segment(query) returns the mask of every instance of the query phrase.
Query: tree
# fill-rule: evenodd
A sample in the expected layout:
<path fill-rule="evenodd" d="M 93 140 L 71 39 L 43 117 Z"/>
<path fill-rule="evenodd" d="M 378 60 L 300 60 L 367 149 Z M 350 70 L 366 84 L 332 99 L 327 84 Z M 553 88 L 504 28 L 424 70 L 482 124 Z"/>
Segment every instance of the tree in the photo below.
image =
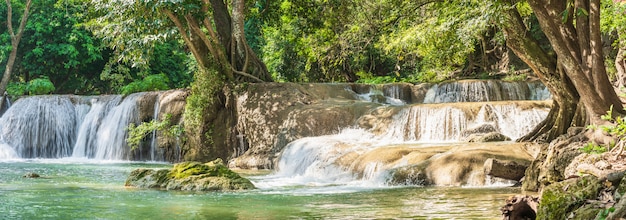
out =
<path fill-rule="evenodd" d="M 207 69 L 217 68 L 219 73 L 228 81 L 235 82 L 247 81 L 252 82 L 273 81 L 267 69 L 247 43 L 244 32 L 244 25 L 246 6 L 244 0 L 232 0 L 230 7 L 222 0 L 162 1 L 148 1 L 138 2 L 98 0 L 91 1 L 100 15 L 89 23 L 95 34 L 101 37 L 112 47 L 116 49 L 121 61 L 131 62 L 135 65 L 147 65 L 144 58 L 150 54 L 150 50 L 155 42 L 163 40 L 173 35 L 183 40 L 200 67 Z"/>
<path fill-rule="evenodd" d="M 8 83 L 11 78 L 11 74 L 13 70 L 13 66 L 16 60 L 18 47 L 23 34 L 23 32 L 27 22 L 32 1 L 33 0 L 27 0 L 24 8 L 23 13 L 20 19 L 20 23 L 16 34 L 13 28 L 12 17 L 12 9 L 11 0 L 6 0 L 7 8 L 7 28 L 9 32 L 11 40 L 11 51 L 6 65 L 4 74 L 0 83 L 0 95 L 4 96 Z M 0 102 L 0 109 L 2 109 L 4 98 Z"/>
<path fill-rule="evenodd" d="M 553 94 L 554 106 L 546 120 L 522 140 L 534 140 L 543 135 L 545 140 L 551 140 L 566 132 L 570 126 L 579 126 L 587 124 L 604 124 L 600 117 L 611 109 L 615 111 L 621 111 L 622 105 L 606 74 L 602 49 L 602 39 L 600 35 L 600 0 L 579 0 L 573 1 L 563 0 L 546 2 L 535 0 L 529 0 L 528 5 L 537 18 L 543 32 L 550 43 L 555 55 L 550 54 L 540 47 L 536 39 L 529 36 L 518 9 L 512 6 L 516 4 L 524 4 L 517 1 L 508 2 L 503 14 L 505 19 L 502 26 L 507 36 L 507 45 L 521 58 L 529 65 Z"/>

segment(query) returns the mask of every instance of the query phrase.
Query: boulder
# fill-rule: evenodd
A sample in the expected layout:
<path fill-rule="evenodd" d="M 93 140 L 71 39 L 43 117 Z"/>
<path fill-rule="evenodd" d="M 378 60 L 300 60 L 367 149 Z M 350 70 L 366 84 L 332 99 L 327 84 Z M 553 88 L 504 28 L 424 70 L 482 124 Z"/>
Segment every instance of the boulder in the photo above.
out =
<path fill-rule="evenodd" d="M 539 205 L 537 209 L 537 219 L 544 219 L 548 220 L 553 219 L 581 219 L 594 219 L 599 212 L 604 209 L 597 200 L 599 194 L 603 188 L 602 182 L 595 176 L 590 175 L 585 177 L 570 179 L 555 183 L 543 189 Z"/>
<path fill-rule="evenodd" d="M 254 189 L 254 185 L 247 179 L 242 177 L 226 167 L 221 159 L 219 159 L 207 163 L 191 162 L 176 163 L 172 169 L 161 169 L 157 170 L 140 168 L 132 171 L 126 181 L 125 186 L 143 188 L 151 188 L 171 190 L 202 191 L 228 191 Z"/>
<path fill-rule="evenodd" d="M 493 159 L 495 158 L 490 158 L 485 161 L 484 170 L 485 174 L 500 178 L 518 181 L 524 176 L 525 171 L 528 166 L 523 164 L 518 163 L 514 161 L 503 160 Z"/>
<path fill-rule="evenodd" d="M 508 141 L 512 140 L 508 137 L 500 133 L 496 132 L 489 132 L 491 133 L 481 134 L 473 134 L 468 136 L 467 139 L 468 142 L 492 142 L 504 141 Z"/>

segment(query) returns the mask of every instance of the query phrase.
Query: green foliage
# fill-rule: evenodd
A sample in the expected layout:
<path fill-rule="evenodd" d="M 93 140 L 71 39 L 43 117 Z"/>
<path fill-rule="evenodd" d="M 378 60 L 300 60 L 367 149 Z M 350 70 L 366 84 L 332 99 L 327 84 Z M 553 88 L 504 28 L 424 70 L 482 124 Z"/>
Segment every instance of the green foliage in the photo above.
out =
<path fill-rule="evenodd" d="M 611 125 L 604 125 L 600 126 L 601 129 L 611 135 L 619 139 L 619 140 L 623 140 L 626 136 L 626 120 L 622 117 L 621 116 L 613 117 L 612 113 L 613 111 L 613 106 L 611 106 L 611 108 L 606 112 L 608 113 L 602 116 L 601 115 L 601 119 L 609 121 L 614 123 Z"/>
<path fill-rule="evenodd" d="M 597 144 L 593 142 L 588 142 L 584 147 L 580 148 L 580 151 L 584 153 L 591 154 L 601 154 L 608 151 L 607 147 L 602 146 Z"/>
<path fill-rule="evenodd" d="M 138 80 L 127 85 L 121 88 L 121 94 L 126 95 L 137 92 L 152 91 L 165 90 L 170 89 L 168 85 L 169 80 L 165 74 L 159 74 L 155 75 L 150 75 L 144 78 L 145 79 Z"/>
<path fill-rule="evenodd" d="M 27 83 L 17 82 L 12 82 L 7 85 L 7 94 L 12 97 L 17 97 L 22 96 L 26 94 L 28 94 L 28 87 Z"/>
<path fill-rule="evenodd" d="M 171 119 L 171 114 L 166 114 L 164 119 L 160 121 L 154 120 L 148 122 L 144 122 L 138 125 L 132 124 L 132 123 L 127 127 L 128 133 L 127 143 L 132 150 L 136 149 L 140 144 L 143 139 L 153 132 L 157 131 L 160 132 L 159 135 L 164 135 L 169 137 L 178 138 L 182 138 L 184 131 L 181 125 L 172 125 L 170 121 Z"/>
<path fill-rule="evenodd" d="M 203 135 L 209 143 L 202 143 L 205 144 L 212 144 L 212 130 L 208 128 L 204 121 L 206 112 L 211 111 L 208 109 L 219 102 L 219 93 L 221 92 L 224 85 L 224 81 L 221 76 L 215 68 L 212 69 L 199 69 L 194 77 L 195 81 L 192 83 L 190 96 L 186 100 L 186 105 L 184 115 L 184 122 L 187 133 L 194 135 Z"/>
<path fill-rule="evenodd" d="M 615 211 L 615 207 L 610 207 L 599 211 L 595 219 L 600 220 L 605 220 L 609 215 Z"/>
<path fill-rule="evenodd" d="M 525 81 L 528 77 L 528 75 L 526 74 L 509 74 L 502 78 L 503 81 L 516 82 L 521 81 Z"/>
<path fill-rule="evenodd" d="M 55 87 L 48 77 L 42 77 L 40 78 L 34 79 L 29 82 L 27 86 L 27 91 L 28 91 L 30 95 L 39 95 L 48 94 L 54 91 L 55 91 Z"/>

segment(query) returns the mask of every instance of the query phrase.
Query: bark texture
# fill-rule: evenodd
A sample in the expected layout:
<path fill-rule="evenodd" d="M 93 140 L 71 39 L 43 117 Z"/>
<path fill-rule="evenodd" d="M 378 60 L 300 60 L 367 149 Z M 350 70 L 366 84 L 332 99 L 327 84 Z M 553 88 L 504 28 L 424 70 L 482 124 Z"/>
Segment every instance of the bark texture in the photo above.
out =
<path fill-rule="evenodd" d="M 26 23 L 28 18 L 32 0 L 27 0 L 20 22 L 17 33 L 14 32 L 12 21 L 12 8 L 10 0 L 6 0 L 7 8 L 7 26 L 11 40 L 11 46 L 12 48 L 8 58 L 7 63 L 4 74 L 0 83 L 0 96 L 4 96 L 9 81 L 10 81 L 14 64 L 16 59 L 18 47 L 24 31 Z M 0 110 L 3 107 L 5 98 L 0 99 Z"/>

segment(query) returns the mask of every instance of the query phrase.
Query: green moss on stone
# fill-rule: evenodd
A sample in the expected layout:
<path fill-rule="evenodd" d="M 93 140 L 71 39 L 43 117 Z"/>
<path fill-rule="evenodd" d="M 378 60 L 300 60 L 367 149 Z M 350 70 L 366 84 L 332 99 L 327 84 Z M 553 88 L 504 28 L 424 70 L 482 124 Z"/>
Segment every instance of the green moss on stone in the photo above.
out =
<path fill-rule="evenodd" d="M 585 200 L 595 199 L 602 188 L 601 182 L 595 176 L 587 176 L 579 178 L 567 180 L 553 184 L 545 188 L 543 191 L 538 209 L 537 219 L 544 219 L 548 220 L 557 219 L 563 219 L 576 210 L 585 204 Z M 593 210 L 587 210 L 578 214 L 582 217 L 589 215 L 588 213 L 594 212 Z"/>
<path fill-rule="evenodd" d="M 220 159 L 203 164 L 198 162 L 185 162 L 177 164 L 171 169 L 154 170 L 148 169 L 137 169 L 132 171 L 126 182 L 126 186 L 132 186 L 146 188 L 163 188 L 169 190 L 186 190 L 209 191 L 255 189 L 254 185 L 247 179 L 242 177 L 238 174 L 226 167 L 221 159 Z"/>

